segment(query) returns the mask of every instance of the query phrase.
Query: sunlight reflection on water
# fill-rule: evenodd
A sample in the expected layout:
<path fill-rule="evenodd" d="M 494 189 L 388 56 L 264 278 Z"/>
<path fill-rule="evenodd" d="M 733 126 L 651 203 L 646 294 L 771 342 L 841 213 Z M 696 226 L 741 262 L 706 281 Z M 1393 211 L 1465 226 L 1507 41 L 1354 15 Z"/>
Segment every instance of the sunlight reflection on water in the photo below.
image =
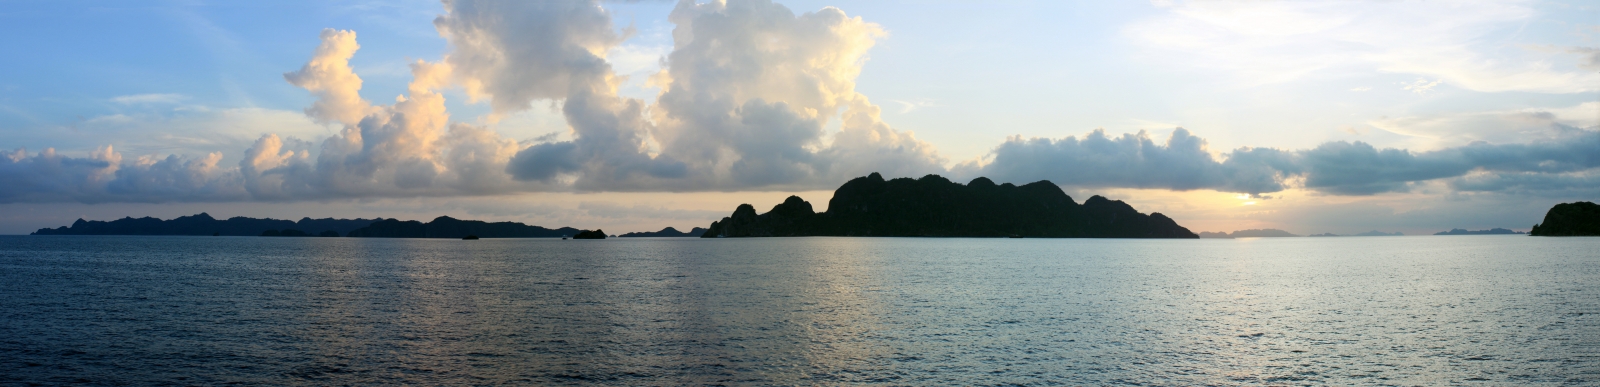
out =
<path fill-rule="evenodd" d="M 636 384 L 1132 384 L 1136 385 L 1331 384 L 1600 384 L 1600 238 L 1461 236 L 1168 241 L 1108 240 L 870 238 L 554 240 L 408 240 L 329 238 L 135 237 L 0 237 L 0 382 L 127 384 Z"/>

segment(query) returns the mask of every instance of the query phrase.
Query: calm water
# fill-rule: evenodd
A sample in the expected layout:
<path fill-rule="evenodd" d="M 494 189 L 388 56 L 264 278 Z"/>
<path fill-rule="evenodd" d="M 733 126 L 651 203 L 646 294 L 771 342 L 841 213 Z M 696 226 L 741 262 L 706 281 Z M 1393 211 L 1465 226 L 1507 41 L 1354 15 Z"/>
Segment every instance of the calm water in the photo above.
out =
<path fill-rule="evenodd" d="M 1600 238 L 1538 238 L 1513 235 L 1162 241 L 1126 240 L 827 238 L 721 240 L 671 239 L 583 241 L 204 237 L 0 237 L 0 384 L 417 384 L 1046 385 L 1600 385 Z"/>

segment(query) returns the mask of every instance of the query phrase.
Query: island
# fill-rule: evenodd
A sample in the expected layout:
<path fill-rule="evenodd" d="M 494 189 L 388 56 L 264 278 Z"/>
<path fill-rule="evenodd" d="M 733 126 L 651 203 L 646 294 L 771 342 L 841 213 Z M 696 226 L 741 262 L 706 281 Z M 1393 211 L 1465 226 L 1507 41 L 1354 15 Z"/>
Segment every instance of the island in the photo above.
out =
<path fill-rule="evenodd" d="M 1356 234 L 1352 236 L 1404 236 L 1403 232 L 1398 232 L 1388 233 L 1375 230 L 1370 231 Z"/>
<path fill-rule="evenodd" d="M 671 227 L 667 227 L 659 231 L 653 232 L 631 232 L 622 234 L 617 237 L 699 237 L 705 233 L 706 229 L 698 227 L 693 228 L 688 232 L 683 232 Z"/>
<path fill-rule="evenodd" d="M 190 216 L 181 216 L 167 221 L 152 217 L 135 218 L 127 217 L 112 221 L 87 221 L 80 218 L 70 226 L 40 229 L 30 235 L 176 235 L 209 236 L 261 236 L 271 229 L 281 235 L 284 230 L 293 230 L 310 235 L 325 235 L 330 233 L 342 235 L 356 229 L 368 226 L 380 219 L 312 219 L 307 217 L 297 221 L 235 217 L 224 220 L 215 219 L 206 212 Z"/>
<path fill-rule="evenodd" d="M 1283 230 L 1273 229 L 1248 229 L 1246 230 L 1237 230 L 1231 233 L 1223 232 L 1203 232 L 1199 233 L 1199 238 L 1213 238 L 1220 239 L 1243 238 L 1263 238 L 1286 237 L 1299 237 L 1299 235 L 1293 234 Z"/>
<path fill-rule="evenodd" d="M 1533 236 L 1600 236 L 1600 205 L 1590 202 L 1560 203 L 1552 207 L 1547 213 L 1542 223 L 1535 224 L 1529 234 Z"/>
<path fill-rule="evenodd" d="M 1161 213 L 1143 214 L 1124 202 L 1093 196 L 1080 205 L 1051 181 L 1039 181 L 1019 186 L 1009 183 L 997 185 L 988 178 L 979 177 L 964 185 L 930 174 L 918 179 L 904 178 L 885 180 L 878 172 L 848 181 L 836 190 L 826 212 L 816 213 L 810 203 L 797 196 L 791 196 L 765 213 L 759 215 L 751 204 L 740 204 L 732 215 L 710 225 L 701 238 L 742 237 L 854 236 L 900 237 L 1046 237 L 1069 238 L 1199 238 L 1195 234 Z"/>
<path fill-rule="evenodd" d="M 487 222 L 475 220 L 461 220 L 446 216 L 440 216 L 427 223 L 416 221 L 402 221 L 394 219 L 386 219 L 374 222 L 367 226 L 349 232 L 346 236 L 353 237 L 399 238 L 463 238 L 470 235 L 486 238 L 555 238 L 577 234 L 580 230 L 569 227 L 552 229 L 515 222 Z"/>
<path fill-rule="evenodd" d="M 1526 234 L 1525 232 L 1515 231 L 1502 228 L 1494 228 L 1487 230 L 1477 230 L 1471 231 L 1464 229 L 1456 228 L 1448 231 L 1444 231 L 1433 234 L 1434 235 L 1507 235 Z"/>
<path fill-rule="evenodd" d="M 574 239 L 606 239 L 607 237 L 603 230 L 582 230 L 572 237 Z"/>

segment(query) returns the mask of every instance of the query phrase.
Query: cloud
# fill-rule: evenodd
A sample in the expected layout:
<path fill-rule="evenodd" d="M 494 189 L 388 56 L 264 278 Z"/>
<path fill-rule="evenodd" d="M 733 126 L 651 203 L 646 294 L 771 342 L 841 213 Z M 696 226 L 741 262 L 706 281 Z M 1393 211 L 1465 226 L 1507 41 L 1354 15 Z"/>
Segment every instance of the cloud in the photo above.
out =
<path fill-rule="evenodd" d="M 1156 4 L 1167 12 L 1127 25 L 1123 33 L 1164 54 L 1177 53 L 1186 59 L 1170 63 L 1227 71 L 1235 76 L 1231 83 L 1249 85 L 1281 83 L 1316 77 L 1339 77 L 1358 72 L 1372 72 L 1416 75 L 1436 79 L 1462 89 L 1484 92 L 1517 91 L 1551 93 L 1593 92 L 1600 83 L 1600 75 L 1553 65 L 1558 54 L 1527 50 L 1505 50 L 1505 36 L 1518 37 L 1522 29 L 1540 14 L 1533 2 L 1516 0 L 1460 2 L 1357 2 L 1335 1 L 1250 2 L 1179 1 Z"/>
<path fill-rule="evenodd" d="M 111 98 L 113 102 L 126 105 L 145 104 L 176 104 L 188 98 L 180 94 L 171 94 L 163 93 L 161 94 L 142 94 L 119 96 Z"/>
<path fill-rule="evenodd" d="M 1365 86 L 1361 86 L 1363 87 L 1357 87 L 1349 89 L 1349 91 L 1356 92 L 1363 92 L 1370 91 L 1372 87 Z"/>
<path fill-rule="evenodd" d="M 1416 81 L 1402 84 L 1404 90 L 1411 91 L 1417 94 L 1426 94 L 1432 91 L 1435 86 L 1439 85 L 1442 80 L 1434 80 L 1430 82 L 1419 77 Z"/>
<path fill-rule="evenodd" d="M 614 30 L 610 13 L 592 1 L 541 1 L 519 2 L 481 1 L 445 1 L 446 14 L 435 19 L 434 25 L 451 46 L 451 52 L 444 61 L 454 67 L 459 81 L 473 100 L 489 100 L 495 114 L 505 114 L 527 109 L 533 101 L 565 98 L 577 90 L 592 92 L 610 87 L 606 83 L 614 81 L 611 66 L 603 57 L 626 37 Z"/>
<path fill-rule="evenodd" d="M 898 113 L 901 114 L 905 114 L 914 111 L 923 107 L 934 107 L 943 106 L 929 100 L 904 101 L 898 100 L 889 101 L 902 106 Z"/>
<path fill-rule="evenodd" d="M 341 71 L 301 72 L 344 81 L 330 82 L 316 76 L 289 77 L 320 98 L 306 114 L 344 122 L 342 131 L 321 141 L 314 151 L 303 143 L 299 146 L 271 134 L 262 137 L 247 152 L 239 167 L 248 191 L 258 200 L 289 200 L 338 197 L 385 197 L 482 195 L 527 190 L 551 189 L 545 186 L 512 181 L 504 172 L 505 164 L 517 150 L 516 143 L 486 129 L 463 123 L 451 123 L 440 89 L 452 84 L 455 75 L 449 62 L 437 63 L 416 60 L 410 66 L 413 78 L 407 88 L 407 95 L 398 96 L 392 105 L 370 105 L 352 102 L 349 96 L 358 94 L 359 80 Z M 324 41 L 306 68 L 349 69 L 346 62 L 352 53 L 329 48 L 354 47 L 353 34 L 324 31 Z"/>
<path fill-rule="evenodd" d="M 1180 128 L 1162 146 L 1155 143 L 1145 132 L 1109 137 L 1099 129 L 1080 139 L 1069 137 L 1058 139 L 1012 137 L 993 150 L 988 163 L 971 162 L 960 165 L 953 171 L 962 176 L 988 176 L 997 180 L 1018 182 L 1048 179 L 1063 186 L 1113 188 L 1157 188 L 1177 190 L 1207 189 L 1255 194 L 1277 192 L 1296 186 L 1331 195 L 1369 195 L 1392 192 L 1410 192 L 1417 183 L 1454 178 L 1450 186 L 1463 191 L 1566 189 L 1592 184 L 1592 174 L 1600 165 L 1600 132 L 1572 128 L 1561 137 L 1539 142 L 1494 145 L 1482 142 L 1424 152 L 1375 147 L 1363 142 L 1328 142 L 1311 149 L 1239 148 L 1223 155 L 1223 161 L 1217 161 L 1205 147 L 1205 141 Z"/>
<path fill-rule="evenodd" d="M 1472 174 L 1449 180 L 1448 184 L 1454 190 L 1464 192 L 1501 192 L 1521 194 L 1548 195 L 1592 196 L 1594 192 L 1600 191 L 1600 171 L 1582 171 L 1567 173 L 1542 173 L 1530 172 L 1508 173 L 1490 173 Z"/>
<path fill-rule="evenodd" d="M 1597 125 L 1595 113 L 1600 107 L 1600 102 L 1588 102 L 1565 108 L 1459 112 L 1444 112 L 1410 116 L 1388 117 L 1367 121 L 1367 125 L 1386 131 L 1407 136 L 1409 146 L 1415 150 L 1426 150 L 1480 141 L 1499 143 L 1546 141 L 1580 131 L 1580 127 Z"/>
<path fill-rule="evenodd" d="M 590 1 L 529 2 L 497 2 L 455 1 L 446 3 L 447 14 L 435 20 L 435 25 L 453 48 L 444 61 L 454 69 L 453 80 L 462 85 L 473 100 L 487 100 L 493 109 L 492 119 L 529 108 L 535 100 L 562 100 L 562 113 L 573 133 L 573 141 L 539 143 L 516 152 L 502 170 L 515 180 L 554 184 L 564 176 L 575 177 L 574 187 L 596 191 L 612 187 L 611 181 L 675 179 L 687 173 L 684 166 L 670 157 L 652 156 L 646 152 L 652 126 L 645 114 L 645 102 L 616 95 L 620 81 L 604 56 L 621 43 L 626 34 L 615 31 L 608 11 Z"/>
<path fill-rule="evenodd" d="M 108 146 L 91 153 L 88 157 L 73 157 L 62 155 L 51 149 L 31 154 L 24 149 L 0 153 L 0 181 L 8 182 L 0 187 L 0 203 L 70 201 L 86 203 L 118 202 L 227 201 L 247 199 L 237 182 L 236 172 L 216 167 L 222 156 L 216 152 L 197 159 L 173 155 L 164 158 L 142 157 L 128 160 Z"/>
<path fill-rule="evenodd" d="M 894 129 L 881 120 L 881 109 L 854 89 L 868 51 L 885 32 L 878 26 L 830 7 L 797 16 L 784 6 L 761 0 L 700 3 L 681 1 L 671 15 L 675 48 L 667 58 L 667 68 L 652 79 L 664 89 L 652 111 L 662 155 L 682 161 L 693 172 L 688 180 L 699 186 L 733 190 L 757 187 L 820 187 L 879 169 L 886 173 L 920 174 L 942 171 L 942 162 L 932 146 L 915 138 L 912 133 Z M 832 134 L 824 128 L 837 116 L 841 131 Z"/>
<path fill-rule="evenodd" d="M 1422 150 L 1379 148 L 1363 142 L 1330 142 L 1311 149 L 1241 148 L 1219 153 L 1207 148 L 1207 141 L 1180 127 L 1161 144 L 1144 132 L 1112 136 L 1098 130 L 1077 138 L 1008 138 L 986 158 L 949 168 L 933 146 L 883 121 L 881 108 L 855 88 L 871 47 L 887 33 L 879 26 L 831 7 L 800 14 L 766 0 L 680 1 L 671 14 L 673 45 L 648 83 L 660 91 L 652 100 L 619 96 L 620 78 L 606 55 L 629 55 L 630 64 L 643 57 L 617 49 L 632 31 L 615 27 L 607 9 L 594 1 L 486 2 L 449 0 L 433 25 L 450 46 L 439 61 L 410 61 L 411 83 L 390 105 L 375 104 L 361 97 L 362 81 L 348 63 L 360 47 L 353 31 L 325 30 L 306 64 L 283 78 L 316 97 L 296 127 L 245 139 L 193 140 L 248 145 L 235 164 L 226 154 L 207 150 L 197 156 L 121 155 L 107 146 L 83 157 L 17 150 L 0 159 L 0 202 L 75 201 L 296 201 L 348 198 L 472 196 L 541 191 L 680 192 L 831 189 L 844 180 L 874 172 L 898 177 L 942 173 L 1017 182 L 1048 179 L 1069 187 L 1215 190 L 1259 195 L 1298 187 L 1336 196 L 1410 191 L 1420 182 L 1444 181 L 1461 192 L 1582 188 L 1600 160 L 1596 132 L 1567 124 L 1580 110 L 1499 113 L 1539 130 L 1540 137 L 1520 143 L 1443 146 Z M 470 100 L 489 104 L 490 114 L 469 122 L 489 122 L 543 103 L 558 106 L 569 132 L 519 144 L 486 126 L 453 120 L 441 90 L 460 87 Z M 1323 33 L 1344 23 L 1260 25 L 1245 7 L 1221 13 L 1184 7 L 1179 13 L 1211 22 L 1228 34 Z M 1388 126 L 1448 131 L 1460 125 L 1398 120 Z M 100 117 L 86 124 L 111 125 L 138 120 L 138 114 Z M 1505 137 L 1439 135 L 1453 144 Z M 308 130 L 309 120 L 338 127 L 337 134 Z M 168 97 L 126 96 L 126 104 L 153 103 Z M 1451 77 L 1413 83 L 1414 91 L 1425 91 Z"/>
<path fill-rule="evenodd" d="M 1290 153 L 1268 148 L 1241 149 L 1234 151 L 1226 161 L 1218 162 L 1206 147 L 1206 141 L 1179 127 L 1164 144 L 1157 144 L 1145 131 L 1113 137 L 1098 129 L 1080 139 L 1071 136 L 1059 139 L 1011 137 L 992 151 L 992 160 L 981 166 L 972 162 L 957 166 L 956 173 L 967 176 L 986 176 L 999 181 L 1024 182 L 1045 179 L 1064 186 L 1085 187 L 1161 188 L 1179 190 L 1212 189 L 1221 191 L 1253 193 L 1276 192 L 1285 189 L 1285 175 L 1300 172 Z"/>
<path fill-rule="evenodd" d="M 1572 47 L 1567 51 L 1571 53 L 1579 54 L 1580 58 L 1577 64 L 1579 68 L 1587 70 L 1600 70 L 1600 48 L 1584 47 Z"/>
<path fill-rule="evenodd" d="M 358 94 L 363 82 L 349 65 L 349 61 L 359 48 L 355 32 L 330 29 L 324 29 L 320 35 L 321 42 L 310 61 L 299 70 L 284 74 L 285 81 L 314 93 L 320 98 L 305 110 L 306 114 L 321 122 L 335 122 L 351 125 L 356 124 L 374 108 Z"/>

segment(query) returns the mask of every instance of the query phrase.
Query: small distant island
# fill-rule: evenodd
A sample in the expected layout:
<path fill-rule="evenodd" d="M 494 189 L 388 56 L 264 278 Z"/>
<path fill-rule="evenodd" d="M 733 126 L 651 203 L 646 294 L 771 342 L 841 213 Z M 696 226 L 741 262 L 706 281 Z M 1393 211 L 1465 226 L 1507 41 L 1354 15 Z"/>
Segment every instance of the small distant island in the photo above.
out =
<path fill-rule="evenodd" d="M 1275 229 L 1249 229 L 1245 230 L 1238 230 L 1231 233 L 1223 232 L 1200 232 L 1199 238 L 1216 239 L 1247 238 L 1263 238 L 1286 237 L 1299 237 L 1300 235 L 1293 234 L 1286 231 Z"/>
<path fill-rule="evenodd" d="M 1542 223 L 1534 225 L 1528 235 L 1537 236 L 1600 236 L 1600 205 L 1590 202 L 1560 203 L 1552 207 L 1547 213 Z"/>
<path fill-rule="evenodd" d="M 1241 230 L 1231 233 L 1219 232 L 1204 232 L 1200 233 L 1201 238 L 1260 238 L 1283 237 L 1301 237 L 1283 230 L 1271 229 L 1251 229 L 1249 230 Z M 1400 232 L 1395 232 L 1391 233 L 1374 230 L 1370 231 L 1354 234 L 1348 236 L 1403 236 L 1404 234 Z M 1310 234 L 1308 237 L 1338 237 L 1347 236 L 1333 233 Z"/>
<path fill-rule="evenodd" d="M 1494 228 L 1487 230 L 1479 230 L 1471 231 L 1457 228 L 1448 231 L 1444 231 L 1433 234 L 1434 235 L 1507 235 L 1526 234 L 1526 232 L 1515 231 L 1502 228 Z"/>
<path fill-rule="evenodd" d="M 1365 232 L 1352 235 L 1353 236 L 1404 236 L 1404 234 L 1400 232 L 1387 233 L 1381 231 L 1373 230 L 1371 231 Z"/>
<path fill-rule="evenodd" d="M 667 227 L 659 231 L 653 232 L 631 232 L 622 234 L 617 237 L 699 237 L 705 233 L 706 229 L 698 227 L 693 228 L 688 232 L 683 232 L 671 227 Z"/>
<path fill-rule="evenodd" d="M 572 237 L 574 239 L 606 239 L 607 237 L 603 230 L 597 230 L 589 231 L 591 230 L 583 230 L 579 232 Z"/>
<path fill-rule="evenodd" d="M 1198 238 L 1195 234 L 1160 213 L 1142 214 L 1124 202 L 1093 196 L 1080 205 L 1052 182 L 1040 181 L 1018 186 L 1009 183 L 997 185 L 988 178 L 978 177 L 964 186 L 937 175 L 927 175 L 919 179 L 901 178 L 886 181 L 878 172 L 849 181 L 836 190 L 826 212 L 814 212 L 811 204 L 796 196 L 791 196 L 765 213 L 759 215 L 751 204 L 741 204 L 732 215 L 711 224 L 701 238 L 739 237 L 847 236 L 908 237 L 1046 237 L 1087 238 Z"/>

